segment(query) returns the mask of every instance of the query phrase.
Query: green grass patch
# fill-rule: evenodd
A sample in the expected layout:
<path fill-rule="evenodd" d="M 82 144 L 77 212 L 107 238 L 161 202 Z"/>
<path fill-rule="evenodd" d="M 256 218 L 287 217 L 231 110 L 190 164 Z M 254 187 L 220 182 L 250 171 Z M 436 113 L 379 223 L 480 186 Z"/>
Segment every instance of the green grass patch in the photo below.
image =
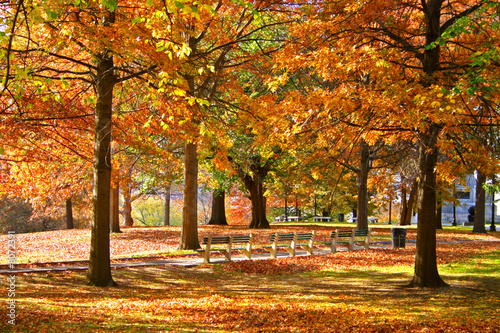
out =
<path fill-rule="evenodd" d="M 500 278 L 500 251 L 494 251 L 481 255 L 477 255 L 472 257 L 468 260 L 463 262 L 456 263 L 454 262 L 446 264 L 440 266 L 440 271 L 442 274 L 458 276 L 467 276 L 471 277 L 476 276 L 486 276 L 491 277 Z"/>

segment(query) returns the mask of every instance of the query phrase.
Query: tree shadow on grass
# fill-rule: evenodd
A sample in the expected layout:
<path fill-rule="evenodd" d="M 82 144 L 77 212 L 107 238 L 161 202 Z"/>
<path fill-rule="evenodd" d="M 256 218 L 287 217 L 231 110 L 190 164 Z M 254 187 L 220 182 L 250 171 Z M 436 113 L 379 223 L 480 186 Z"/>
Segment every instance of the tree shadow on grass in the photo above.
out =
<path fill-rule="evenodd" d="M 410 279 L 409 274 L 377 271 L 328 271 L 281 275 L 229 273 L 218 270 L 214 266 L 191 268 L 159 266 L 113 270 L 113 274 L 119 288 L 99 288 L 87 286 L 84 272 L 48 274 L 28 274 L 17 278 L 18 321 L 16 330 L 59 331 L 97 332 L 101 331 L 140 332 L 178 331 L 185 332 L 270 332 L 274 331 L 293 332 L 348 332 L 357 327 L 360 331 L 387 332 L 395 330 L 412 331 L 423 327 L 453 329 L 453 321 L 467 313 L 468 322 L 456 324 L 472 330 L 478 322 L 487 323 L 486 327 L 500 328 L 495 306 L 500 298 L 500 282 L 498 278 L 478 275 L 448 275 L 442 276 L 453 288 L 436 291 L 402 288 Z M 0 286 L 7 288 L 6 281 L 1 281 Z"/>

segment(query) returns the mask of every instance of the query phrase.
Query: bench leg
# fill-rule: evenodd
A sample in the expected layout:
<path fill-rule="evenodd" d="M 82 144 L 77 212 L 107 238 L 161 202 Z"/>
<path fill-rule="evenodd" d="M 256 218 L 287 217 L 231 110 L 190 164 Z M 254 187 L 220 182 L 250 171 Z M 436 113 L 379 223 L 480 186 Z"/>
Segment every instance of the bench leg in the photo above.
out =
<path fill-rule="evenodd" d="M 270 253 L 271 257 L 271 258 L 275 259 L 276 257 L 277 251 L 276 247 L 272 246 L 274 247 L 269 248 L 265 248 L 265 250 L 266 250 Z"/>
<path fill-rule="evenodd" d="M 219 252 L 223 253 L 227 261 L 231 261 L 231 252 L 227 250 L 219 250 Z"/>
<path fill-rule="evenodd" d="M 202 251 L 198 251 L 198 254 L 203 257 L 205 263 L 210 263 L 210 260 L 209 251 L 203 250 Z"/>
<path fill-rule="evenodd" d="M 337 242 L 333 241 L 332 242 L 330 245 L 331 253 L 336 253 L 337 251 L 336 249 L 337 245 L 336 247 L 336 243 Z"/>
<path fill-rule="evenodd" d="M 251 259 L 251 250 L 245 249 L 241 250 L 241 252 L 245 255 L 247 259 Z"/>
<path fill-rule="evenodd" d="M 310 255 L 314 254 L 313 253 L 313 248 L 311 246 L 307 245 L 302 245 L 304 246 L 300 246 Z"/>

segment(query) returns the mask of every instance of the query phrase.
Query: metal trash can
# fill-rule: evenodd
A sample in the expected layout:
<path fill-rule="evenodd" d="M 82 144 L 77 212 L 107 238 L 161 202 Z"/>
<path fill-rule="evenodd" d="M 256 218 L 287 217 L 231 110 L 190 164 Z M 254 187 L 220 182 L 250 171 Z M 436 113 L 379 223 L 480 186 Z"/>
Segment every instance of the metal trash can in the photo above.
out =
<path fill-rule="evenodd" d="M 392 247 L 395 248 L 405 248 L 405 243 L 407 231 L 405 228 L 393 228 L 391 229 L 392 243 Z"/>
<path fill-rule="evenodd" d="M 344 215 L 343 213 L 339 213 L 338 216 L 338 221 L 340 222 L 344 222 Z"/>

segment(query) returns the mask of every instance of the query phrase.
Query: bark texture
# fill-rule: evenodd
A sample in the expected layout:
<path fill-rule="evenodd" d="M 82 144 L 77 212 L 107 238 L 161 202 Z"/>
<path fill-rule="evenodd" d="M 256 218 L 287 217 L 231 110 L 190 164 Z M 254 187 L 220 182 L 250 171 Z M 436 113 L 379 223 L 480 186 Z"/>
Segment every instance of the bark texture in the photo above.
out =
<path fill-rule="evenodd" d="M 266 200 L 264 194 L 264 186 L 260 180 L 256 180 L 249 175 L 245 175 L 244 180 L 245 186 L 250 193 L 250 198 L 252 205 L 252 220 L 250 224 L 249 228 L 258 229 L 266 229 L 270 228 L 269 222 L 266 216 Z"/>
<path fill-rule="evenodd" d="M 115 233 L 119 233 L 121 232 L 120 228 L 119 219 L 119 189 L 118 184 L 117 186 L 112 188 L 111 191 L 111 203 L 110 220 L 111 232 Z"/>
<path fill-rule="evenodd" d="M 197 206 L 198 198 L 197 199 L 198 191 L 198 171 L 197 148 L 196 144 L 192 143 L 185 143 L 185 149 L 184 164 L 185 168 L 184 173 L 184 194 L 183 217 L 181 232 L 181 237 L 179 247 L 180 250 L 194 250 L 200 248 L 197 226 L 198 222 L 198 210 Z"/>
<path fill-rule="evenodd" d="M 418 186 L 418 182 L 414 181 L 411 187 L 409 194 L 409 198 L 407 198 L 408 192 L 406 188 L 402 188 L 402 192 L 401 209 L 399 225 L 411 225 L 411 219 L 415 203 L 417 196 Z"/>
<path fill-rule="evenodd" d="M 132 214 L 132 203 L 133 201 L 131 193 L 129 188 L 125 188 L 123 191 L 123 207 L 122 209 L 124 222 L 123 223 L 125 227 L 132 227 L 134 223 L 134 221 L 131 214 Z"/>
<path fill-rule="evenodd" d="M 357 175 L 358 187 L 357 212 L 357 229 L 368 229 L 368 186 L 367 186 L 370 167 L 370 153 L 368 144 L 362 141 L 361 146 L 360 167 Z"/>
<path fill-rule="evenodd" d="M 448 286 L 439 275 L 437 267 L 436 248 L 436 174 L 435 169 L 437 161 L 437 139 L 441 129 L 436 125 L 432 125 L 429 131 L 420 134 L 419 172 L 420 176 L 419 189 L 418 219 L 417 234 L 417 242 L 415 260 L 415 267 L 413 279 L 410 283 L 410 287 L 426 287 L 435 288 Z"/>
<path fill-rule="evenodd" d="M 66 201 L 66 229 L 73 229 L 74 227 L 73 211 L 72 206 L 72 199 L 70 198 L 69 197 Z"/>
<path fill-rule="evenodd" d="M 477 170 L 476 192 L 475 201 L 475 213 L 473 229 L 473 233 L 486 233 L 485 222 L 485 216 L 486 194 L 483 185 L 486 181 L 486 174 L 479 170 Z"/>
<path fill-rule="evenodd" d="M 228 225 L 225 210 L 225 190 L 215 190 L 213 193 L 211 218 L 208 223 L 210 225 Z"/>
<path fill-rule="evenodd" d="M 441 203 L 438 203 L 438 207 L 436 213 L 436 229 L 442 230 L 443 229 L 442 222 L 442 208 Z"/>
<path fill-rule="evenodd" d="M 97 93 L 97 99 L 95 117 L 95 144 L 93 170 L 94 176 L 93 201 L 93 222 L 91 236 L 91 244 L 89 261 L 88 276 L 89 284 L 97 286 L 110 286 L 115 285 L 111 275 L 110 258 L 110 241 L 109 237 L 110 229 L 110 197 L 111 175 L 111 157 L 110 150 L 112 115 L 113 89 L 116 81 L 113 72 L 113 57 L 109 53 L 105 51 L 98 56 L 95 86 Z M 114 21 L 114 14 L 110 14 L 109 22 Z"/>
<path fill-rule="evenodd" d="M 169 226 L 170 224 L 170 208 L 171 188 L 171 184 L 170 184 L 166 187 L 165 191 L 165 195 L 164 212 L 164 226 Z"/>

